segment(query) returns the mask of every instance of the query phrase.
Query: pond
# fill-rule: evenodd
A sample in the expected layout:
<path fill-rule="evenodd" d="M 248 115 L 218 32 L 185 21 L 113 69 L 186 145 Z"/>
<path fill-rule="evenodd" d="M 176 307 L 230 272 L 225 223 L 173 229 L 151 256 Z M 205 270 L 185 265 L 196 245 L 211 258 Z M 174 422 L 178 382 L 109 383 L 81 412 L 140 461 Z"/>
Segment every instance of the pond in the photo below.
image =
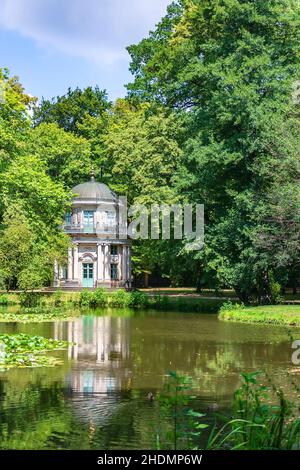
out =
<path fill-rule="evenodd" d="M 159 403 L 146 399 L 149 392 L 155 394 L 162 388 L 169 370 L 192 376 L 200 410 L 205 410 L 209 403 L 217 402 L 221 410 L 228 410 L 234 390 L 240 385 L 240 373 L 260 370 L 267 371 L 276 385 L 281 386 L 289 395 L 293 391 L 292 380 L 299 385 L 300 368 L 291 363 L 291 341 L 285 328 L 274 326 L 250 325 L 222 322 L 214 315 L 151 311 L 107 310 L 85 311 L 81 316 L 70 321 L 58 321 L 42 323 L 0 323 L 0 333 L 28 333 L 72 342 L 67 351 L 51 352 L 64 360 L 58 367 L 13 369 L 0 372 L 0 448 L 51 449 L 140 449 L 153 448 Z M 300 339 L 300 330 L 293 329 L 295 338 Z"/>

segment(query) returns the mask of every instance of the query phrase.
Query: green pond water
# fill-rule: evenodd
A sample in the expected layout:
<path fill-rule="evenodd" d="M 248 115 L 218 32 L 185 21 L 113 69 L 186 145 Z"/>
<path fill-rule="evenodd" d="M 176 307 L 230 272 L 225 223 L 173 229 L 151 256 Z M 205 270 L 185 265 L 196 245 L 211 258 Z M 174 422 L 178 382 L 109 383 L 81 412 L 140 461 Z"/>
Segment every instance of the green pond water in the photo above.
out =
<path fill-rule="evenodd" d="M 260 370 L 267 371 L 276 385 L 282 387 L 288 395 L 294 395 L 293 381 L 300 386 L 300 366 L 293 365 L 291 359 L 292 352 L 291 341 L 285 328 L 272 326 L 250 325 L 221 322 L 216 315 L 194 314 L 170 312 L 117 310 L 85 311 L 76 320 L 41 323 L 0 323 L 0 333 L 24 333 L 41 335 L 50 338 L 67 340 L 73 343 L 66 351 L 50 352 L 63 360 L 63 364 L 54 368 L 36 368 L 14 369 L 0 372 L 0 449 L 146 449 L 154 446 L 159 410 L 157 401 L 151 402 L 146 398 L 149 392 L 156 393 L 161 390 L 169 370 L 187 374 L 193 378 L 198 409 L 205 410 L 210 403 L 217 402 L 221 412 L 229 409 L 233 393 L 240 383 L 240 373 Z M 300 339 L 300 329 L 293 329 L 294 339 Z"/>

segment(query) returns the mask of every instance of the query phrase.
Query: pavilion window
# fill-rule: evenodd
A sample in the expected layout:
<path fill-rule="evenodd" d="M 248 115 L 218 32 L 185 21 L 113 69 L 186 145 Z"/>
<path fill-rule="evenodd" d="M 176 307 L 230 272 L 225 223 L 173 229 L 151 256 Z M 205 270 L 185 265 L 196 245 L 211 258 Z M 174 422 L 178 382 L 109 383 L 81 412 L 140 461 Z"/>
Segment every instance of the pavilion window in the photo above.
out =
<path fill-rule="evenodd" d="M 118 269 L 116 264 L 111 264 L 111 279 L 113 280 L 117 280 L 118 278 Z"/>
<path fill-rule="evenodd" d="M 67 212 L 65 215 L 65 221 L 66 225 L 71 225 L 71 222 L 72 216 L 71 212 Z"/>
<path fill-rule="evenodd" d="M 116 216 L 115 212 L 107 212 L 107 225 L 110 227 L 114 227 L 116 224 Z"/>
<path fill-rule="evenodd" d="M 87 232 L 92 232 L 94 227 L 94 211 L 84 211 L 84 231 Z"/>
<path fill-rule="evenodd" d="M 117 245 L 111 245 L 110 251 L 111 255 L 118 255 L 118 249 Z"/>

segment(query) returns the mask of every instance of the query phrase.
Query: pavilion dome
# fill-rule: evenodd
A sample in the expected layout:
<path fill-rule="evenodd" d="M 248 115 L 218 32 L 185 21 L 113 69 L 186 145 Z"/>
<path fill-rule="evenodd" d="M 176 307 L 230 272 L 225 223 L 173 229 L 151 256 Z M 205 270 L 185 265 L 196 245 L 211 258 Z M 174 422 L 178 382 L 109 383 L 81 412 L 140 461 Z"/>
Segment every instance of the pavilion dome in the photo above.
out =
<path fill-rule="evenodd" d="M 116 201 L 117 197 L 115 193 L 104 183 L 97 182 L 93 176 L 92 176 L 91 180 L 87 182 L 79 184 L 72 188 L 71 192 L 72 191 L 75 195 L 74 200 L 86 199 L 93 200 Z"/>

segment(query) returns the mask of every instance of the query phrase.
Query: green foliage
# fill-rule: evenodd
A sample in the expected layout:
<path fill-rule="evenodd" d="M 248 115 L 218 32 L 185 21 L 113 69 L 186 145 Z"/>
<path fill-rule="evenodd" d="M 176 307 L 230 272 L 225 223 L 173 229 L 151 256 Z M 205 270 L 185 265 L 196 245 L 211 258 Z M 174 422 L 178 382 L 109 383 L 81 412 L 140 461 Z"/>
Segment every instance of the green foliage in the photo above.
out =
<path fill-rule="evenodd" d="M 42 99 L 40 105 L 35 107 L 33 119 L 34 125 L 37 126 L 42 123 L 57 123 L 60 127 L 66 131 L 70 131 L 79 134 L 80 132 L 78 127 L 83 121 L 86 116 L 93 116 L 97 117 L 102 115 L 109 107 L 106 92 L 100 90 L 98 86 L 94 87 L 96 88 L 88 87 L 83 90 L 77 88 L 73 90 L 69 88 L 66 94 L 50 100 Z"/>
<path fill-rule="evenodd" d="M 83 290 L 80 297 L 80 305 L 86 307 L 90 307 L 94 308 L 99 307 L 104 307 L 108 305 L 108 295 L 105 290 L 106 289 L 100 288 L 98 288 L 94 291 Z"/>
<path fill-rule="evenodd" d="M 131 292 L 130 293 L 130 299 L 128 305 L 128 306 L 134 308 L 147 308 L 149 304 L 149 297 L 145 293 L 138 291 L 133 291 Z"/>
<path fill-rule="evenodd" d="M 108 307 L 121 308 L 129 307 L 134 308 L 151 308 L 159 310 L 172 311 L 193 312 L 216 313 L 222 305 L 223 301 L 198 298 L 185 298 L 177 297 L 173 298 L 166 296 L 156 295 L 152 297 L 140 291 L 136 291 L 128 292 L 122 289 L 119 289 L 113 292 L 108 292 L 101 288 L 97 288 L 95 291 L 83 290 L 80 295 L 80 305 L 84 307 L 93 307 L 91 308 L 110 306 Z"/>
<path fill-rule="evenodd" d="M 30 119 L 28 110 L 35 101 L 35 99 L 24 93 L 24 90 L 17 77 L 10 77 L 8 70 L 0 67 L 0 86 L 4 88 L 4 102 L 0 104 L 0 175 L 14 157 L 23 153 L 30 128 Z M 2 204 L 0 200 L 0 213 Z"/>
<path fill-rule="evenodd" d="M 174 188 L 174 178 L 180 159 L 181 151 L 176 140 L 177 135 L 180 130 L 175 114 L 168 115 L 161 107 L 154 115 L 146 113 L 150 106 L 146 104 L 140 106 L 134 105 L 126 100 L 117 100 L 112 112 L 105 141 L 108 157 L 111 162 L 111 172 L 113 177 L 112 186 L 115 190 L 127 196 L 130 203 L 143 204 L 156 203 L 173 203 L 176 199 Z"/>
<path fill-rule="evenodd" d="M 130 305 L 131 297 L 131 293 L 127 292 L 123 289 L 119 289 L 112 293 L 109 298 L 109 305 L 113 307 L 126 307 Z"/>
<path fill-rule="evenodd" d="M 256 323 L 280 325 L 300 326 L 300 305 L 271 305 L 252 307 L 245 307 L 242 305 L 226 303 L 220 309 L 219 319 L 227 321 L 232 321 L 244 323 Z"/>
<path fill-rule="evenodd" d="M 105 92 L 96 87 L 69 89 L 66 94 L 35 106 L 32 120 L 29 112 L 36 101 L 25 94 L 21 84 L 4 69 L 0 69 L 0 83 L 5 85 L 5 101 L 0 108 L 0 287 L 29 290 L 51 283 L 54 259 L 64 264 L 67 240 L 60 227 L 65 210 L 70 207 L 71 195 L 66 189 L 87 178 L 92 165 L 100 178 L 118 192 L 127 196 L 130 203 L 205 203 L 206 245 L 202 251 L 186 253 L 185 242 L 164 240 L 140 241 L 133 244 L 133 266 L 136 277 L 146 275 L 159 282 L 167 280 L 171 285 L 194 285 L 199 291 L 204 285 L 219 291 L 225 287 L 233 288 L 243 303 L 277 303 L 281 301 L 280 292 L 289 283 L 295 288 L 300 278 L 299 207 L 300 202 L 299 105 L 292 97 L 294 82 L 299 79 L 300 5 L 292 0 L 253 1 L 249 0 L 177 0 L 170 5 L 165 16 L 147 38 L 128 48 L 134 80 L 128 87 L 129 96 L 110 105 Z M 18 208 L 20 231 L 24 238 L 19 247 L 13 247 L 17 234 L 17 218 L 12 213 Z M 102 303 L 86 293 L 83 303 Z M 156 301 L 158 308 L 169 308 L 167 299 Z M 11 264 L 5 246 L 9 242 L 12 250 Z M 178 300 L 179 308 L 184 310 L 184 301 Z M 116 303 L 130 301 L 127 296 L 120 300 Z"/>
<path fill-rule="evenodd" d="M 81 292 L 80 301 L 80 305 L 84 307 L 89 306 L 93 298 L 93 293 L 92 291 L 84 290 Z"/>
<path fill-rule="evenodd" d="M 164 417 L 172 418 L 172 427 L 163 433 L 161 427 L 156 438 L 160 448 L 163 443 L 163 448 L 184 449 L 229 450 L 287 450 L 300 448 L 300 420 L 297 414 L 297 406 L 287 401 L 282 391 L 277 389 L 268 378 L 268 385 L 262 385 L 257 379 L 261 373 L 255 372 L 242 374 L 243 382 L 234 394 L 231 418 L 217 414 L 216 423 L 211 428 L 209 434 L 202 435 L 203 430 L 210 427 L 201 421 L 205 414 L 197 412 L 190 408 L 191 400 L 196 397 L 188 395 L 192 388 L 192 383 L 189 377 L 179 375 L 172 371 L 163 393 L 159 397 L 159 406 Z"/>
<path fill-rule="evenodd" d="M 90 306 L 95 307 L 103 307 L 107 306 L 108 300 L 107 296 L 107 292 L 102 288 L 97 288 L 93 293 L 93 299 L 91 304 L 90 302 Z"/>
<path fill-rule="evenodd" d="M 194 254 L 201 266 L 202 282 L 219 287 L 226 285 L 234 288 L 242 301 L 268 302 L 278 295 L 278 284 L 285 285 L 288 277 L 299 276 L 299 204 L 300 200 L 299 181 L 299 105 L 292 100 L 293 82 L 299 79 L 299 3 L 292 0 L 279 0 L 262 2 L 226 0 L 178 0 L 169 7 L 166 15 L 146 39 L 128 48 L 132 58 L 131 69 L 136 81 L 128 86 L 131 97 L 148 102 L 155 102 L 158 107 L 163 105 L 178 116 L 184 129 L 182 141 L 183 156 L 177 178 L 177 191 L 189 201 L 205 203 L 206 213 L 206 249 Z"/>
<path fill-rule="evenodd" d="M 30 292 L 24 291 L 20 293 L 20 302 L 21 306 L 27 307 L 30 308 L 40 306 L 42 302 L 42 298 L 41 293 L 37 292 Z"/>
<path fill-rule="evenodd" d="M 78 317 L 80 314 L 79 310 L 74 311 L 74 308 L 71 309 L 62 307 L 56 308 L 38 305 L 33 307 L 22 307 L 19 311 L 15 312 L 1 311 L 0 314 L 0 321 L 5 323 L 9 322 L 18 323 L 36 323 L 53 321 L 62 320 L 66 320 Z"/>
<path fill-rule="evenodd" d="M 234 419 L 231 422 L 231 431 L 227 437 L 227 442 L 224 441 L 223 436 L 219 432 L 220 441 L 224 443 L 226 447 L 243 450 L 289 450 L 294 448 L 298 448 L 300 441 L 300 419 L 295 416 L 295 407 L 289 402 L 285 398 L 282 390 L 278 390 L 272 384 L 267 386 L 259 384 L 257 378 L 261 373 L 253 372 L 255 373 L 242 374 L 243 380 L 242 386 L 235 392 L 233 404 L 233 415 Z M 275 393 L 276 401 L 272 403 Z"/>
<path fill-rule="evenodd" d="M 65 349 L 68 344 L 66 341 L 60 341 L 46 338 L 39 336 L 34 336 L 21 333 L 12 335 L 6 334 L 0 334 L 0 344 L 1 348 L 0 353 L 0 367 L 5 369 L 15 367 L 53 366 L 60 363 L 58 360 L 52 357 L 43 355 L 42 354 L 50 350 Z"/>
<path fill-rule="evenodd" d="M 243 303 L 242 304 L 236 303 L 232 303 L 231 301 L 227 301 L 223 303 L 219 311 L 221 313 L 230 310 L 238 310 L 240 311 L 244 309 L 245 307 Z"/>
<path fill-rule="evenodd" d="M 62 302 L 62 297 L 63 293 L 62 290 L 58 289 L 54 292 L 53 296 L 54 306 L 61 306 Z"/>
<path fill-rule="evenodd" d="M 3 294 L 1 294 L 0 297 L 0 305 L 8 305 L 8 299 L 7 295 Z"/>
<path fill-rule="evenodd" d="M 170 371 L 168 374 L 168 381 L 165 383 L 163 392 L 158 395 L 161 417 L 171 419 L 172 426 L 163 433 L 159 431 L 156 440 L 159 444 L 159 448 L 170 448 L 175 450 L 182 449 L 190 449 L 194 448 L 194 440 L 200 436 L 203 429 L 209 426 L 204 423 L 199 423 L 199 419 L 206 415 L 196 412 L 190 408 L 191 402 L 194 397 L 189 393 L 192 389 L 192 379 L 186 376 L 177 374 L 176 372 Z"/>
<path fill-rule="evenodd" d="M 73 134 L 62 129 L 55 123 L 42 123 L 32 131 L 31 136 L 30 148 L 34 154 L 38 156 L 40 160 L 44 163 L 46 172 L 54 181 L 62 183 L 64 186 L 71 187 L 89 178 L 91 167 L 91 150 L 89 142 L 84 138 Z"/>

